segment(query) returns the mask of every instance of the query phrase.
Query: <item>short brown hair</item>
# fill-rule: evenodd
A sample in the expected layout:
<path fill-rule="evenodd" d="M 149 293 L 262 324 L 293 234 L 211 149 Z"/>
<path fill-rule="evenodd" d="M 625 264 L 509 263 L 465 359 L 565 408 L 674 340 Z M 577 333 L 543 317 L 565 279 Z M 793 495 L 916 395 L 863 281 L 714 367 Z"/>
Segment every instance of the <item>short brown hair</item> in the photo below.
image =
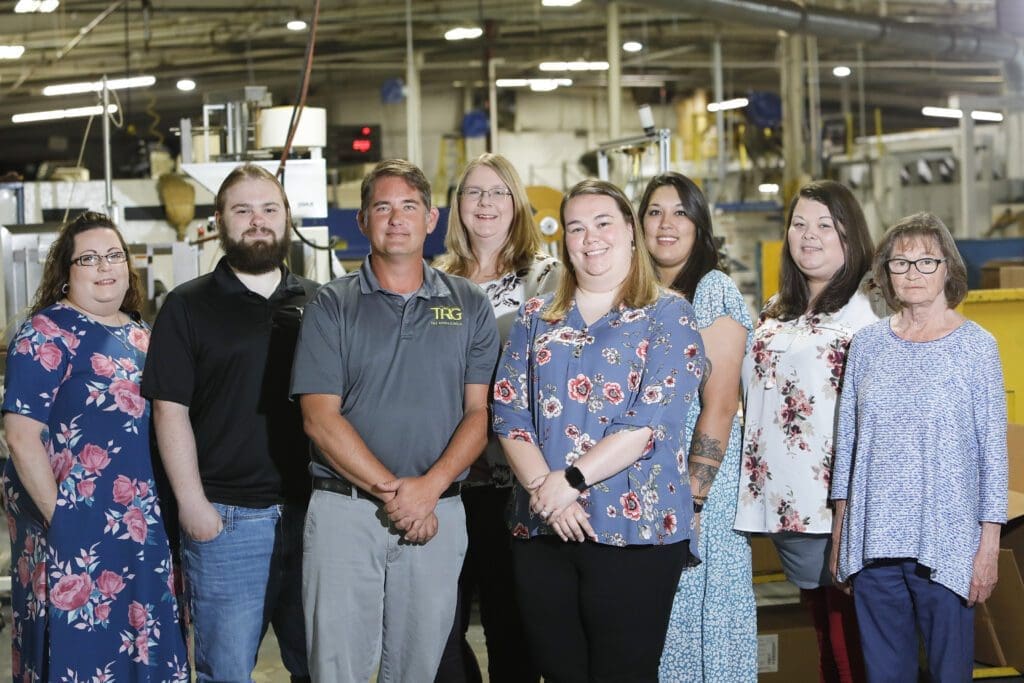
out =
<path fill-rule="evenodd" d="M 292 217 L 288 198 L 278 178 L 268 170 L 254 163 L 245 163 L 232 170 L 221 183 L 215 199 L 215 209 L 218 216 L 222 216 L 226 208 L 226 195 L 228 190 L 235 185 L 247 180 L 263 180 L 273 183 L 279 190 L 286 213 L 286 230 L 292 227 Z"/>
<path fill-rule="evenodd" d="M 517 272 L 531 263 L 541 247 L 541 235 L 533 220 L 530 203 L 519 175 L 508 159 L 499 154 L 485 153 L 470 162 L 460 178 L 448 216 L 448 225 L 445 241 L 446 253 L 441 256 L 435 265 L 440 269 L 455 275 L 468 276 L 476 259 L 472 251 L 466 228 L 461 219 L 461 194 L 468 176 L 476 168 L 484 166 L 494 171 L 512 193 L 513 215 L 505 243 L 497 256 L 497 274 Z"/>
<path fill-rule="evenodd" d="M 643 233 L 631 202 L 619 188 L 608 182 L 595 179 L 586 179 L 571 188 L 561 202 L 559 220 L 565 227 L 565 208 L 573 198 L 590 195 L 608 196 L 614 200 L 625 221 L 631 227 L 634 247 L 630 268 L 620 290 L 618 299 L 612 306 L 621 304 L 631 308 L 642 308 L 652 304 L 658 299 L 660 288 L 651 256 L 646 246 Z M 570 309 L 578 283 L 564 236 L 561 246 L 561 259 L 564 267 L 558 287 L 551 302 L 542 313 L 542 319 L 553 322 L 564 317 Z"/>
<path fill-rule="evenodd" d="M 65 295 L 64 288 L 69 282 L 72 257 L 74 253 L 76 236 L 91 229 L 110 229 L 116 233 L 122 249 L 129 257 L 126 263 L 129 275 L 128 288 L 118 310 L 133 315 L 140 314 L 144 300 L 141 279 L 133 266 L 128 246 L 119 230 L 110 218 L 104 214 L 93 212 L 84 212 L 61 228 L 57 238 L 51 245 L 44 267 L 40 284 L 37 290 L 35 299 L 30 308 L 30 315 L 34 315 L 43 309 L 56 303 Z"/>
<path fill-rule="evenodd" d="M 420 193 L 426 210 L 431 208 L 431 185 L 424 173 L 418 166 L 404 159 L 390 159 L 379 162 L 362 181 L 360 193 L 361 197 L 361 214 L 367 211 L 375 182 L 380 178 L 388 176 L 401 178 Z"/>
<path fill-rule="evenodd" d="M 888 229 L 882 238 L 874 257 L 873 266 L 874 279 L 879 286 L 888 305 L 894 311 L 899 311 L 904 307 L 896 295 L 887 266 L 896 245 L 918 240 L 927 242 L 932 239 L 938 245 L 946 264 L 947 272 L 944 290 L 947 306 L 953 309 L 962 302 L 968 291 L 968 281 L 966 267 L 953 238 L 946 225 L 936 215 L 926 212 L 919 212 L 904 218 Z"/>

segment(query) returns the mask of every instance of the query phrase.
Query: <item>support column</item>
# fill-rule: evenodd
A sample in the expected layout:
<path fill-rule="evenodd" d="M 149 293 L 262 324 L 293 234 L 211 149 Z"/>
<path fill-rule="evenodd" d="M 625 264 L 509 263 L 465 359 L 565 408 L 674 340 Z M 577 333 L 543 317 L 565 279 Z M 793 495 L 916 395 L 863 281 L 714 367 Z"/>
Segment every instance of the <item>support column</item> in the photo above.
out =
<path fill-rule="evenodd" d="M 613 0 L 607 4 L 607 53 L 609 65 L 607 84 L 608 84 L 608 95 L 609 139 L 615 139 L 621 138 L 621 103 L 622 99 L 621 82 L 621 48 L 618 1 Z"/>
<path fill-rule="evenodd" d="M 423 56 L 414 52 L 412 20 L 412 0 L 406 0 L 406 34 L 407 42 L 406 65 L 406 92 L 407 156 L 408 161 L 418 166 L 422 164 L 421 116 L 421 101 L 419 73 Z"/>

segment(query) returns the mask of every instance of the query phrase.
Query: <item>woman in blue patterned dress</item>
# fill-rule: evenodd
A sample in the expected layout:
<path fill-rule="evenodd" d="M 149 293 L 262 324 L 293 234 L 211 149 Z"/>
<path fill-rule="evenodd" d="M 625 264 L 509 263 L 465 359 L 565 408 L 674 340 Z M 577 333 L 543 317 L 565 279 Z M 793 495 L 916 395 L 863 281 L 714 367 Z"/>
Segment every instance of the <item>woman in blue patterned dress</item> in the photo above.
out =
<path fill-rule="evenodd" d="M 697 402 L 691 407 L 686 429 L 691 463 L 690 484 L 699 520 L 699 566 L 683 571 L 676 594 L 660 668 L 660 679 L 665 682 L 755 681 L 757 676 L 756 608 L 752 584 L 751 551 L 747 536 L 733 529 L 740 473 L 740 432 L 738 414 L 741 362 L 751 342 L 752 321 L 735 283 L 721 270 L 706 198 L 692 180 L 678 173 L 667 173 L 651 179 L 640 202 L 639 212 L 647 245 L 656 263 L 661 283 L 692 301 L 711 370 Z"/>
<path fill-rule="evenodd" d="M 689 302 L 660 289 L 631 204 L 618 188 L 602 181 L 586 180 L 571 189 L 561 204 L 564 273 L 555 294 L 526 301 L 513 327 L 497 370 L 494 391 L 494 424 L 517 482 L 513 495 L 513 552 L 516 586 L 531 654 L 545 679 L 561 683 L 598 680 L 655 681 L 674 594 L 682 568 L 691 561 L 691 541 L 695 539 L 685 443 L 685 419 L 704 369 L 704 352 Z"/>
<path fill-rule="evenodd" d="M 13 673 L 14 681 L 188 681 L 189 673 L 185 645 L 173 587 L 172 559 L 155 488 L 149 446 L 149 407 L 138 391 L 149 338 L 148 328 L 136 319 L 142 301 L 140 280 L 129 264 L 127 246 L 111 220 L 101 214 L 85 213 L 65 227 L 51 247 L 30 317 L 21 327 L 9 346 L 3 406 L 5 432 L 12 455 L 3 472 L 2 485 L 12 543 Z"/>

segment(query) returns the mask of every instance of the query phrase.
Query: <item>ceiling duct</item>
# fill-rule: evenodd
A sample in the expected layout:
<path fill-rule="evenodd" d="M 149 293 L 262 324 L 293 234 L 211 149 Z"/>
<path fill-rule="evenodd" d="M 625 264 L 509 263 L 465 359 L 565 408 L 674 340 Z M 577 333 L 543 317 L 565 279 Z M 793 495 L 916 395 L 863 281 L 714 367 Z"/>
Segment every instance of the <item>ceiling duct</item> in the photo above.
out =
<path fill-rule="evenodd" d="M 710 19 L 749 24 L 783 30 L 792 33 L 806 33 L 833 40 L 843 40 L 896 47 L 911 53 L 1003 62 L 1007 89 L 1014 94 L 1024 94 L 1024 50 L 1018 40 L 1010 35 L 994 31 L 971 31 L 944 25 L 905 22 L 879 17 L 804 6 L 785 0 L 647 0 L 647 4 Z"/>

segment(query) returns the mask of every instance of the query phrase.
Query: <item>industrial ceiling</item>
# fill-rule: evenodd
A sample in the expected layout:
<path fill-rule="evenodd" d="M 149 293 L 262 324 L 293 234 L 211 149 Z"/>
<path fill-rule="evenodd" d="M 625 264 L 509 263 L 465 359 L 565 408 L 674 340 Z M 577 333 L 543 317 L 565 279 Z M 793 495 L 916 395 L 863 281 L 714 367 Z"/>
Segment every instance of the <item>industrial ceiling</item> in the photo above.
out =
<path fill-rule="evenodd" d="M 204 92 L 250 84 L 270 86 L 276 104 L 291 103 L 295 98 L 309 30 L 293 32 L 284 25 L 293 18 L 312 19 L 312 1 L 290 4 L 260 0 L 213 0 L 207 3 L 160 0 L 63 0 L 53 13 L 14 13 L 15 0 L 0 4 L 0 45 L 25 45 L 21 59 L 0 59 L 0 173 L 28 157 L 47 157 L 47 139 L 69 124 L 12 124 L 13 113 L 95 104 L 95 95 L 44 97 L 41 89 L 52 84 L 144 74 L 157 77 L 154 87 L 121 93 L 121 99 L 141 141 L 150 128 L 164 132 L 182 116 L 198 116 Z M 537 76 L 540 61 L 606 60 L 608 2 L 583 0 L 573 7 L 543 7 L 539 0 L 324 0 L 320 10 L 309 102 L 324 105 L 357 84 L 377 87 L 387 79 L 404 76 L 409 22 L 414 49 L 422 54 L 421 87 L 424 93 L 441 92 L 459 83 L 485 81 L 487 60 L 497 60 L 497 77 Z M 866 111 L 878 109 L 887 132 L 936 124 L 920 115 L 922 105 L 945 105 L 950 94 L 999 95 L 1004 91 L 1006 60 L 994 57 L 995 50 L 964 49 L 964 37 L 983 45 L 994 40 L 1013 47 L 1012 33 L 1024 30 L 1016 0 L 810 0 L 801 4 L 840 23 L 817 23 L 818 66 L 823 111 L 838 111 L 843 90 L 856 100 L 861 77 Z M 748 11 L 755 5 L 783 15 L 797 6 L 790 2 L 663 0 L 636 2 L 617 2 L 621 39 L 642 42 L 642 52 L 621 55 L 623 87 L 633 89 L 637 101 L 668 102 L 697 88 L 711 89 L 712 42 L 721 40 L 726 97 L 779 89 L 779 26 Z M 934 54 L 926 46 L 851 39 L 843 27 L 876 20 L 919 27 L 936 35 Z M 477 25 L 485 30 L 481 39 L 447 42 L 443 32 L 456 25 Z M 573 74 L 575 88 L 604 89 L 608 73 Z M 832 67 L 843 63 L 855 70 L 845 83 L 832 75 Z M 193 92 L 180 92 L 174 84 L 187 77 L 199 85 Z M 940 38 L 948 33 L 961 43 L 954 51 Z"/>

